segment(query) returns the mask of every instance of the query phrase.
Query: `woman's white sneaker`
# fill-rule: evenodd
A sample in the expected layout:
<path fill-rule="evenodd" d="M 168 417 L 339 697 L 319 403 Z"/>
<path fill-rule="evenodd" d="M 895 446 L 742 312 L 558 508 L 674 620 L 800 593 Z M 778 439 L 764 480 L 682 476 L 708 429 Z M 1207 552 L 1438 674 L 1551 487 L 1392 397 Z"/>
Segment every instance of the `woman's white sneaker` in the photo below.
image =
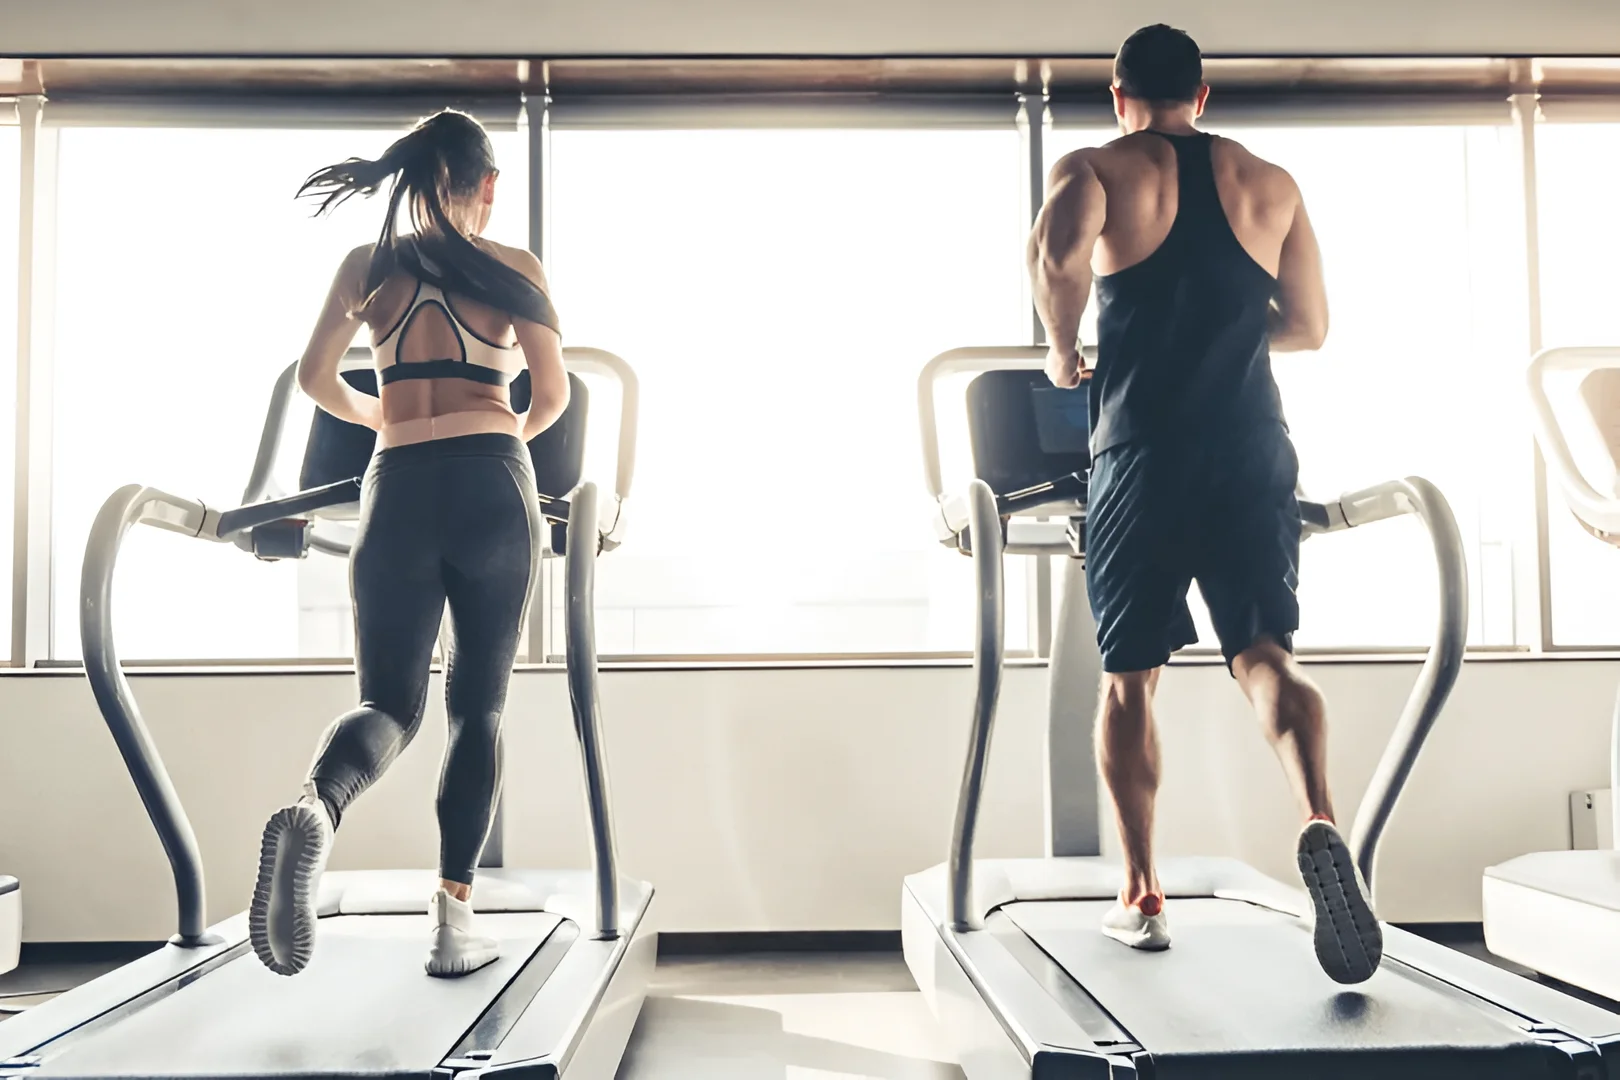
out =
<path fill-rule="evenodd" d="M 433 919 L 433 936 L 425 966 L 428 974 L 437 977 L 456 977 L 466 975 L 498 959 L 500 951 L 498 941 L 478 933 L 475 927 L 473 910 L 470 903 L 457 899 L 441 887 L 430 900 L 429 911 Z"/>
<path fill-rule="evenodd" d="M 316 933 L 318 888 L 333 841 L 333 825 L 323 802 L 308 788 L 303 799 L 273 814 L 263 832 L 260 864 L 249 912 L 249 937 L 255 953 L 268 969 L 280 975 L 294 975 L 307 966 L 313 955 Z"/>

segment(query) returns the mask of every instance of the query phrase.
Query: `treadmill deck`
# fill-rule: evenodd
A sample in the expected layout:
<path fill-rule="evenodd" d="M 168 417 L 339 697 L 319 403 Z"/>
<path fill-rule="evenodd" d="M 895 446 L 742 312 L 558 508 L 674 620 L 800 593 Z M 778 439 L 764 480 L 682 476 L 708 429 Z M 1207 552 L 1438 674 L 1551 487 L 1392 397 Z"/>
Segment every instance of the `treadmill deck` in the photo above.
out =
<path fill-rule="evenodd" d="M 431 979 L 422 968 L 430 935 L 423 915 L 336 916 L 320 919 L 316 955 L 308 968 L 295 977 L 277 976 L 262 966 L 249 948 L 201 978 L 153 992 L 161 996 L 131 1010 L 121 1009 L 64 1037 L 67 1044 L 28 1075 L 43 1078 L 271 1077 L 308 1076 L 428 1077 L 563 920 L 553 913 L 483 914 L 480 927 L 502 940 L 502 957 L 483 969 L 458 979 Z"/>
<path fill-rule="evenodd" d="M 1100 920 L 1112 901 L 1025 901 L 1007 905 L 1000 910 L 1152 1056 L 1156 1080 L 1281 1077 L 1468 1077 L 1476 1080 L 1564 1076 L 1570 1060 L 1524 1030 L 1517 1015 L 1461 993 L 1436 978 L 1390 960 L 1364 985 L 1343 987 L 1324 976 L 1316 962 L 1310 929 L 1293 917 L 1255 904 L 1219 899 L 1183 899 L 1167 906 L 1174 945 L 1161 953 L 1132 953 L 1099 932 Z"/>

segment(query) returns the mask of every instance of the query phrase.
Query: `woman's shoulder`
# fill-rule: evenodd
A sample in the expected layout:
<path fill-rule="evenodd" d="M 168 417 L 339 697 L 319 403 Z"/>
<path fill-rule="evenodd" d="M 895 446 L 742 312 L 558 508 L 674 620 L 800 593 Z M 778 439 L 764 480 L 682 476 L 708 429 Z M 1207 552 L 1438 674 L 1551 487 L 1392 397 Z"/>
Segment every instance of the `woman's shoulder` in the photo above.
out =
<path fill-rule="evenodd" d="M 355 247 L 345 254 L 342 266 L 347 267 L 368 267 L 373 257 L 376 245 L 372 243 L 367 243 Z"/>
<path fill-rule="evenodd" d="M 535 254 L 527 249 L 514 247 L 497 242 L 484 237 L 477 237 L 474 243 L 508 266 L 523 274 L 544 291 L 546 285 L 541 263 Z"/>

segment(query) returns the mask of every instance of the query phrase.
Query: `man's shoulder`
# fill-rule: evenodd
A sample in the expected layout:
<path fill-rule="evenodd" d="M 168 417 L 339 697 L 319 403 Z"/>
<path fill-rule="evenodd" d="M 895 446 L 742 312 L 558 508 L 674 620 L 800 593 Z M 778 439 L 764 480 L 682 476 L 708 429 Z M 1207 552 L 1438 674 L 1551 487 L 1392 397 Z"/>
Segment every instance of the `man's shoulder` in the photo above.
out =
<path fill-rule="evenodd" d="M 1283 167 L 1262 157 L 1237 140 L 1224 136 L 1214 135 L 1212 152 L 1218 163 L 1227 165 L 1234 169 L 1245 182 L 1268 189 L 1279 195 L 1298 192 L 1297 185 L 1291 174 Z"/>
<path fill-rule="evenodd" d="M 1083 147 L 1065 154 L 1053 168 L 1053 178 L 1065 178 L 1090 173 L 1106 186 L 1111 182 L 1130 176 L 1151 163 L 1140 142 L 1127 135 L 1098 146 Z"/>

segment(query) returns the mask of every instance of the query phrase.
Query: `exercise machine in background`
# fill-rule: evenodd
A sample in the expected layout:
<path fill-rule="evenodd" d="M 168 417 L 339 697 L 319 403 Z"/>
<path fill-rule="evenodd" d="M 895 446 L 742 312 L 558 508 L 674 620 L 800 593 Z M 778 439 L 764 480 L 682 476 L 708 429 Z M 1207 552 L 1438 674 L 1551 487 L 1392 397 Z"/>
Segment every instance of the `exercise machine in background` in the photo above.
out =
<path fill-rule="evenodd" d="M 1171 858 L 1157 867 L 1171 906 L 1175 945 L 1160 955 L 1138 953 L 1102 936 L 1100 920 L 1124 883 L 1118 863 L 1101 857 L 1100 805 L 1091 729 L 1101 673 L 1084 574 L 1088 442 L 1086 392 L 1055 389 L 1042 374 L 1043 347 L 958 349 L 934 358 L 920 375 L 918 393 L 926 476 L 942 541 L 973 556 L 976 593 L 975 697 L 968 751 L 948 861 L 904 881 L 901 920 L 906 961 L 971 1079 L 1168 1076 L 1264 1079 L 1377 1075 L 1383 1080 L 1456 1075 L 1478 1080 L 1620 1077 L 1620 1017 L 1398 929 L 1386 926 L 1384 966 L 1366 984 L 1348 989 L 1328 980 L 1314 958 L 1307 895 L 1230 858 Z M 1048 858 L 975 860 L 973 851 L 1003 665 L 1002 553 L 1062 557 L 1066 567 L 1051 648 L 1046 782 Z M 1340 531 L 1401 515 L 1416 515 L 1428 529 L 1439 574 L 1440 619 L 1436 637 L 1361 806 L 1350 836 L 1358 865 L 1371 884 L 1378 842 L 1419 752 L 1460 671 L 1466 634 L 1467 568 L 1455 521 L 1442 495 L 1428 482 L 1413 478 L 1387 482 L 1327 503 L 1300 502 L 1305 535 Z M 966 398 L 975 477 L 963 496 L 948 495 L 942 482 L 935 398 L 942 377 L 975 373 Z"/>
<path fill-rule="evenodd" d="M 1541 852 L 1521 856 L 1485 870 L 1482 891 L 1484 932 L 1487 946 L 1493 954 L 1611 999 L 1620 999 L 1620 853 L 1605 849 Z M 1620 348 L 1585 347 L 1546 350 L 1533 359 L 1528 375 L 1536 436 L 1550 476 L 1579 523 L 1597 539 L 1620 546 L 1620 394 Z M 1611 461 L 1610 490 L 1601 492 L 1579 468 L 1568 428 L 1554 408 L 1548 385 L 1560 376 L 1579 381 L 1575 402 L 1581 420 L 1591 426 L 1584 434 L 1603 448 Z M 1611 790 L 1620 790 L 1620 704 L 1616 702 L 1609 759 Z"/>
<path fill-rule="evenodd" d="M 121 540 L 133 525 L 152 526 L 201 540 L 236 544 L 262 559 L 297 558 L 312 550 L 346 557 L 351 537 L 339 522 L 355 519 L 362 475 L 375 445 L 375 433 L 316 410 L 304 455 L 299 492 L 272 496 L 270 479 L 296 380 L 291 367 L 277 381 L 244 506 L 222 510 L 137 484 L 121 488 L 101 507 L 87 547 L 82 581 L 81 632 L 89 684 L 171 863 L 179 908 L 178 931 L 166 946 L 0 1026 L 0 1080 L 58 1077 L 386 1077 L 611 1080 L 633 1029 L 656 958 L 656 936 L 648 919 L 652 886 L 618 874 L 602 742 L 593 619 L 594 566 L 598 552 L 617 543 L 634 463 L 638 384 L 628 364 L 602 350 L 564 349 L 573 397 L 562 418 L 529 444 L 548 530 L 544 555 L 565 559 L 568 684 L 583 761 L 594 866 L 590 870 L 480 869 L 477 905 L 485 931 L 503 940 L 501 959 L 459 980 L 432 979 L 421 972 L 423 918 L 437 871 L 327 872 L 319 900 L 319 949 L 311 966 L 293 979 L 269 973 L 251 952 L 245 913 L 208 927 L 201 856 L 190 822 L 139 711 L 115 651 L 111 602 Z M 605 501 L 582 475 L 589 397 L 580 370 L 617 379 L 622 392 L 615 491 Z M 376 396 L 375 373 L 356 362 L 342 376 L 358 390 Z M 527 409 L 527 373 L 511 384 L 515 408 Z"/>

